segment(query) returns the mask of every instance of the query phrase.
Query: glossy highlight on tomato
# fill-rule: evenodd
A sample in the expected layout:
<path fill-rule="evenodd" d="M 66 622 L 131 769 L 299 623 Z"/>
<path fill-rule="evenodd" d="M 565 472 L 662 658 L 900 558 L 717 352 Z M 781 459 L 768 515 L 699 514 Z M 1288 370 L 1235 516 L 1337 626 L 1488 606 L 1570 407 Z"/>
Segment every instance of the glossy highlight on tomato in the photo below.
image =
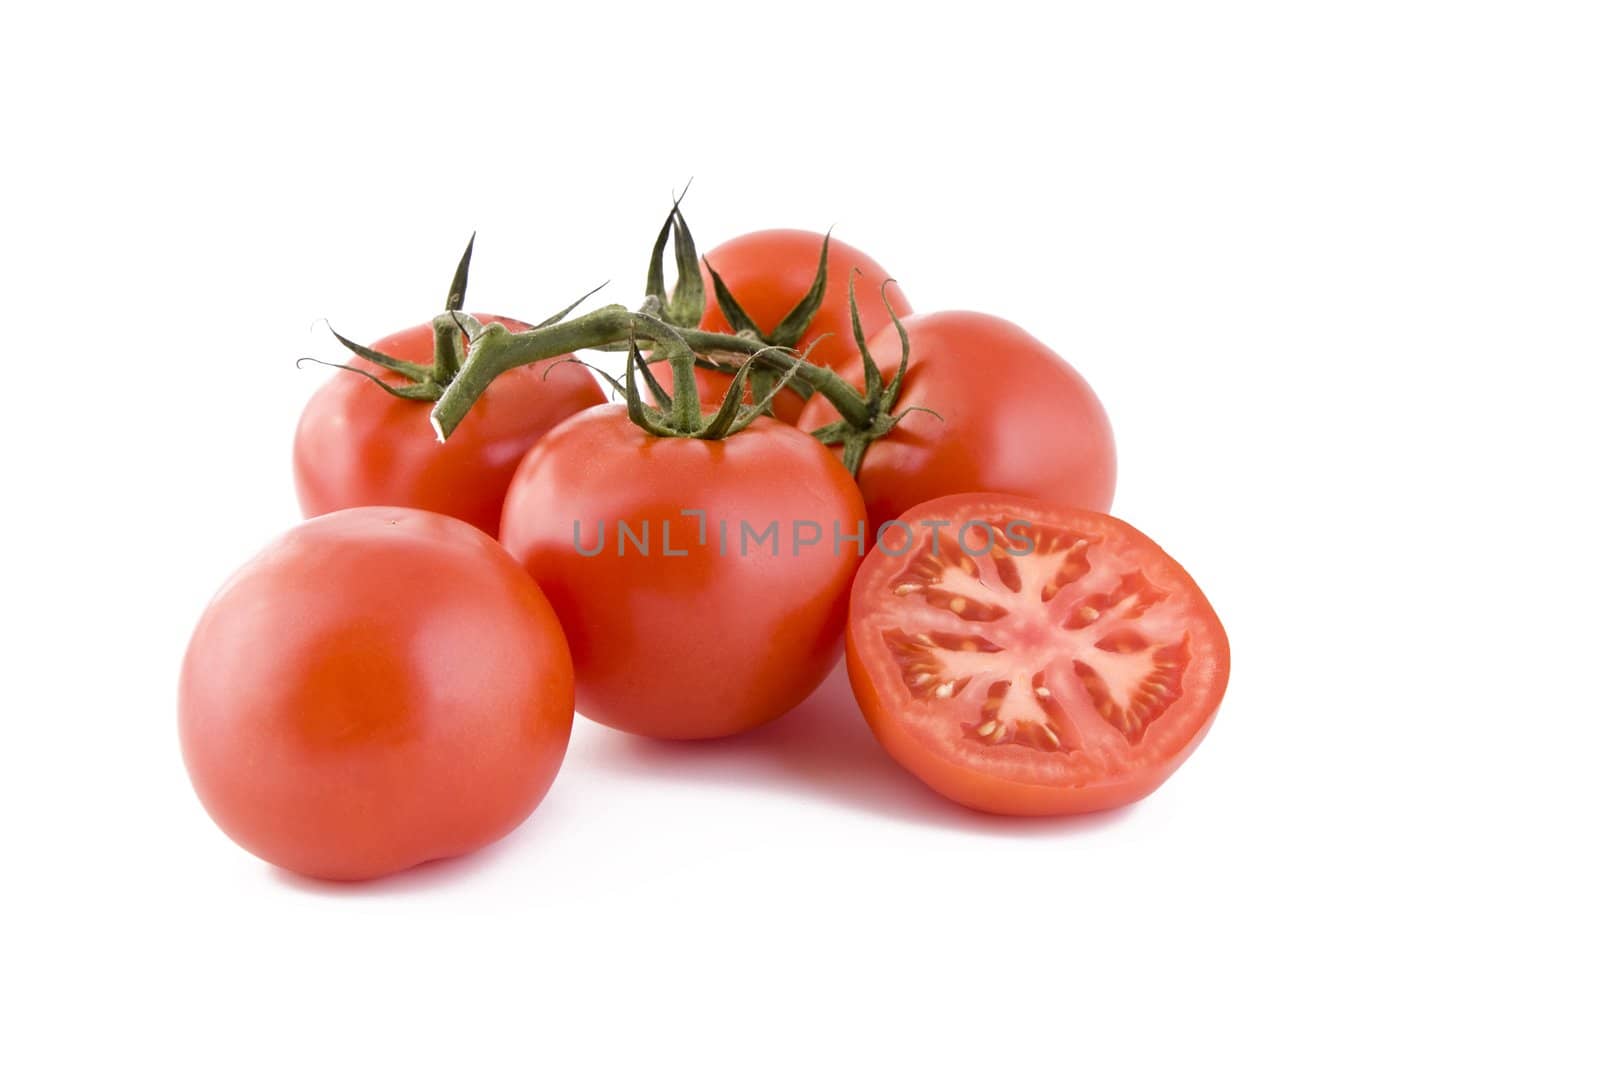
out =
<path fill-rule="evenodd" d="M 534 809 L 549 788 L 563 759 L 573 719 L 574 684 L 570 656 L 554 613 L 534 582 L 490 537 L 458 519 L 405 508 L 357 508 L 310 520 L 281 536 L 231 577 L 208 606 L 190 641 L 180 677 L 179 724 L 183 755 L 196 793 L 217 825 L 245 849 L 275 865 L 315 878 L 350 880 L 383 876 L 429 860 L 473 851 L 509 833 Z"/>
<path fill-rule="evenodd" d="M 428 404 L 395 397 L 361 375 L 340 371 L 308 401 L 297 428 L 294 445 L 294 475 L 302 513 L 309 518 L 347 507 L 382 505 L 414 507 L 454 516 L 495 536 L 506 488 L 522 456 L 551 428 L 582 409 L 604 402 L 604 395 L 588 370 L 575 364 L 555 361 L 511 370 L 497 378 L 446 443 L 438 442 L 428 423 Z M 425 366 L 433 363 L 433 325 L 425 323 L 384 338 L 370 347 L 383 354 Z M 521 332 L 531 327 L 515 320 L 490 315 L 476 317 Z M 366 367 L 392 385 L 405 384 L 398 374 Z"/>
<path fill-rule="evenodd" d="M 871 729 L 893 758 L 936 791 L 968 807 L 999 814 L 1044 815 L 1085 812 L 1125 805 L 1154 791 L 1187 757 L 1208 730 L 1228 682 L 1229 650 L 1226 634 L 1209 603 L 1184 569 L 1135 528 L 1103 514 L 997 494 L 964 494 L 931 501 L 907 511 L 863 563 L 852 590 L 846 660 L 852 687 Z"/>
<path fill-rule="evenodd" d="M 865 534 L 865 515 L 859 494 L 844 468 L 815 439 L 768 417 L 721 441 L 654 436 L 632 424 L 620 404 L 588 410 L 559 426 L 528 453 L 507 495 L 501 540 L 547 593 L 569 639 L 578 679 L 579 712 L 594 720 L 633 733 L 668 739 L 712 738 L 741 732 L 777 717 L 801 702 L 839 661 L 848 593 L 863 541 L 834 545 L 834 531 Z M 819 542 L 802 547 L 792 535 L 795 521 L 814 523 Z M 744 534 L 745 525 L 760 535 L 776 524 L 778 539 L 754 541 Z"/>
<path fill-rule="evenodd" d="M 763 332 L 770 333 L 805 296 L 813 283 L 825 235 L 799 229 L 771 229 L 744 234 L 718 246 L 702 257 L 720 277 L 742 308 Z M 828 278 L 823 301 L 795 348 L 809 351 L 810 362 L 836 370 L 860 361 L 854 342 L 849 309 L 849 285 L 854 277 L 864 331 L 869 335 L 892 322 L 884 298 L 902 318 L 912 311 L 898 284 L 891 283 L 878 295 L 890 276 L 876 261 L 861 251 L 832 236 L 829 240 Z M 710 272 L 703 272 L 708 305 L 698 328 L 709 331 L 728 332 L 732 329 L 716 302 Z M 726 392 L 730 377 L 715 371 L 696 369 L 701 397 L 714 405 Z M 805 402 L 787 390 L 774 399 L 773 412 L 780 420 L 794 424 Z M 652 364 L 651 371 L 664 386 L 671 383 L 671 369 L 666 363 Z"/>
<path fill-rule="evenodd" d="M 908 412 L 892 432 L 868 446 L 857 478 L 875 527 L 922 502 L 957 492 L 1012 492 L 1065 506 L 1104 511 L 1111 506 L 1116 480 L 1115 448 L 1109 419 L 1091 387 L 1068 363 L 1030 334 L 1004 319 L 967 310 L 909 316 L 903 323 L 910 341 L 909 367 L 895 411 Z M 900 335 L 893 325 L 869 336 L 869 349 L 886 380 L 896 372 L 902 355 Z M 810 399 L 797 425 L 810 432 L 837 420 L 838 414 L 824 396 Z M 841 374 L 859 389 L 864 379 L 859 354 Z"/>

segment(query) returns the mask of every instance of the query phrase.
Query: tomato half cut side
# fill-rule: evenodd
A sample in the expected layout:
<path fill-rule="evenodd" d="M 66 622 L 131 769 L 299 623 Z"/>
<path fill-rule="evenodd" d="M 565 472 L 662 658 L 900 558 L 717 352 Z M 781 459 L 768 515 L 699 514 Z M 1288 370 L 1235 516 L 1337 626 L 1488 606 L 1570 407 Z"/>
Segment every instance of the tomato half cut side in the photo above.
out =
<path fill-rule="evenodd" d="M 1201 591 L 1183 568 L 1141 532 L 1110 516 L 997 494 L 965 494 L 929 500 L 886 527 L 853 583 L 846 656 L 852 689 L 875 735 L 897 761 L 939 793 L 971 808 L 1000 814 L 1047 815 L 1099 811 L 1137 801 L 1158 787 L 1194 749 L 1214 718 L 1229 676 L 1229 647 L 1222 625 Z"/>

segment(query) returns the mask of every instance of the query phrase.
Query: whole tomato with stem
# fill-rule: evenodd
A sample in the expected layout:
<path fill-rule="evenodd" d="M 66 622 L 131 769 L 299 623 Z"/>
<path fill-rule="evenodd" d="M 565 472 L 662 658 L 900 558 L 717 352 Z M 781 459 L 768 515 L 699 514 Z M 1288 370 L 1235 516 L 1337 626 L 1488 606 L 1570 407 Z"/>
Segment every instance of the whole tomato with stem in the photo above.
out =
<path fill-rule="evenodd" d="M 947 311 L 912 316 L 872 335 L 866 346 L 875 367 L 875 382 L 867 382 L 864 362 L 838 371 L 877 408 L 891 409 L 898 421 L 878 419 L 878 434 L 852 461 L 860 463 L 857 476 L 874 528 L 927 500 L 963 492 L 1002 492 L 1028 496 L 1056 505 L 1106 511 L 1112 502 L 1116 477 L 1115 447 L 1109 419 L 1090 385 L 1068 363 L 1032 335 L 1002 318 L 970 311 Z M 797 425 L 848 447 L 850 432 L 830 402 L 819 393 L 808 402 Z M 904 358 L 904 378 L 895 377 Z"/>
<path fill-rule="evenodd" d="M 676 394 L 649 408 L 639 399 L 634 380 L 646 376 L 635 352 L 627 378 L 628 405 L 597 406 L 563 423 L 531 449 L 516 473 L 505 502 L 500 539 L 546 593 L 568 637 L 576 670 L 580 713 L 609 726 L 654 738 L 691 739 L 732 735 L 774 719 L 802 701 L 825 678 L 840 656 L 849 585 L 868 537 L 860 495 L 845 469 L 815 439 L 752 408 L 738 408 L 746 374 L 738 374 L 717 413 L 708 415 L 699 405 L 687 348 L 674 357 Z"/>
<path fill-rule="evenodd" d="M 308 517 L 355 506 L 386 505 L 414 507 L 454 516 L 495 535 L 507 484 L 523 455 L 544 433 L 579 410 L 605 402 L 600 386 L 583 367 L 568 362 L 541 368 L 520 368 L 497 379 L 455 434 L 442 446 L 426 424 L 427 410 L 459 372 L 467 329 L 494 322 L 516 333 L 532 329 L 529 324 L 497 315 L 461 316 L 473 246 L 470 241 L 453 277 L 444 315 L 363 346 L 334 335 L 371 370 L 349 366 L 319 389 L 307 403 L 297 427 L 293 451 L 294 478 L 302 513 Z M 542 325 L 558 320 L 570 307 Z"/>
<path fill-rule="evenodd" d="M 912 307 L 884 269 L 865 253 L 828 235 L 797 229 L 771 229 L 744 234 L 718 246 L 703 256 L 704 291 L 716 297 L 707 303 L 698 328 L 718 332 L 752 331 L 770 344 L 804 351 L 813 363 L 835 369 L 848 366 L 858 358 L 851 340 L 850 278 L 884 294 L 877 305 L 861 309 L 862 327 L 870 333 L 891 323 L 890 309 L 904 317 Z M 805 398 L 787 389 L 773 396 L 773 413 L 784 422 L 795 423 L 804 407 Z M 699 394 L 715 403 L 728 387 L 728 376 L 707 369 L 696 369 Z M 664 362 L 652 365 L 651 372 L 662 385 L 671 382 L 671 370 Z"/>
<path fill-rule="evenodd" d="M 185 655 L 178 696 L 182 753 L 195 789 L 210 816 L 236 843 L 270 863 L 319 879 L 364 880 L 479 848 L 512 831 L 540 803 L 562 763 L 573 719 L 574 684 L 570 656 L 556 616 L 535 583 L 492 538 L 464 522 L 431 512 L 387 507 L 349 509 L 307 521 L 276 540 L 230 578 L 203 613 Z"/>
<path fill-rule="evenodd" d="M 600 386 L 584 368 L 569 362 L 551 366 L 518 368 L 499 377 L 450 440 L 441 444 L 426 425 L 427 404 L 389 393 L 367 378 L 347 373 L 335 376 L 315 393 L 305 407 L 296 432 L 293 452 L 295 483 L 303 515 L 309 517 L 360 505 L 393 505 L 414 507 L 454 516 L 495 536 L 507 486 L 522 456 L 549 430 L 578 411 L 605 402 Z M 435 328 L 426 322 L 378 340 L 371 349 L 425 368 L 433 359 Z M 491 315 L 475 317 L 520 332 L 530 328 L 526 323 Z M 374 372 L 395 388 L 409 384 L 393 371 L 378 369 Z"/>

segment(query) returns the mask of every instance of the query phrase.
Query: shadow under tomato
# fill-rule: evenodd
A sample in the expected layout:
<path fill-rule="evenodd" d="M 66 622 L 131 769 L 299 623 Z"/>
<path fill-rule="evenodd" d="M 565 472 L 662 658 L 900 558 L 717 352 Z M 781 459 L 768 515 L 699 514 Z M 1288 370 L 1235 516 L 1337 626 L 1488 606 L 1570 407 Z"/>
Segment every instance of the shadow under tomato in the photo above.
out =
<path fill-rule="evenodd" d="M 599 728 L 606 736 L 589 747 L 585 761 L 620 775 L 719 783 L 740 788 L 781 789 L 903 821 L 965 832 L 1018 837 L 1063 836 L 1097 830 L 1127 818 L 1138 805 L 1085 815 L 1037 818 L 996 816 L 967 809 L 935 793 L 895 763 L 878 744 L 858 710 L 842 663 L 805 702 L 777 721 L 741 736 L 710 741 L 661 741 Z"/>
<path fill-rule="evenodd" d="M 372 879 L 352 881 L 318 879 L 277 867 L 268 866 L 272 877 L 286 887 L 311 895 L 329 897 L 372 897 L 390 895 L 409 895 L 449 886 L 461 879 L 475 876 L 479 871 L 498 862 L 508 850 L 527 847 L 527 840 L 540 818 L 537 811 L 527 820 L 500 840 L 466 854 L 427 861 L 402 871 Z"/>
<path fill-rule="evenodd" d="M 621 777 L 719 784 L 742 790 L 779 790 L 909 823 L 967 833 L 1016 837 L 1062 837 L 1094 832 L 1129 818 L 1138 805 L 1085 815 L 1039 818 L 996 816 L 967 809 L 936 794 L 892 761 L 877 743 L 856 706 L 842 663 L 807 701 L 775 722 L 741 736 L 711 741 L 662 741 L 639 737 L 587 723 L 579 726 L 595 733 L 580 762 Z M 430 861 L 386 877 L 363 881 L 319 880 L 269 865 L 270 875 L 283 885 L 309 895 L 367 897 L 425 892 L 469 878 L 500 861 L 509 850 L 539 847 L 530 843 L 544 819 L 575 817 L 565 802 L 552 806 L 547 802 L 507 837 L 466 855 Z M 570 781 L 587 775 L 571 757 L 562 774 Z"/>

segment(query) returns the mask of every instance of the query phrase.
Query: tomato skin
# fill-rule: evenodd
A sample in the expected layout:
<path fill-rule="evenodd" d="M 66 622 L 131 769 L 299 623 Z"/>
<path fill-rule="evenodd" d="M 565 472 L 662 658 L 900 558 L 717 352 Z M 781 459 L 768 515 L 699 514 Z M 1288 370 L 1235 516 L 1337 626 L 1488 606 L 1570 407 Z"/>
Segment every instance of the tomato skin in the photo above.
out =
<path fill-rule="evenodd" d="M 543 798 L 563 760 L 574 713 L 571 659 L 554 613 L 536 585 L 491 538 L 459 520 L 409 508 L 358 508 L 310 520 L 281 536 L 231 577 L 206 609 L 189 644 L 180 680 L 179 727 L 183 754 L 195 791 L 218 826 L 244 848 L 270 863 L 310 877 L 342 880 L 368 879 L 479 848 L 514 830 Z"/>
<path fill-rule="evenodd" d="M 964 691 L 920 699 L 898 684 L 891 653 L 885 653 L 885 621 L 900 612 L 920 630 L 940 625 L 895 604 L 908 557 L 874 550 L 863 563 L 852 589 L 845 658 L 851 686 L 871 730 L 893 759 L 936 792 L 967 807 L 992 814 L 1038 816 L 1085 813 L 1127 805 L 1152 793 L 1181 765 L 1208 732 L 1228 682 L 1231 656 L 1225 631 L 1204 596 L 1184 569 L 1140 532 L 1112 517 L 1001 494 L 961 494 L 927 502 L 904 513 L 899 520 L 919 529 L 924 521 L 948 520 L 946 538 L 970 517 L 999 515 L 1024 516 L 1034 523 L 1089 531 L 1124 554 L 1108 571 L 1136 559 L 1138 572 L 1180 602 L 1185 649 L 1194 653 L 1177 685 L 1179 694 L 1138 738 L 1123 747 L 1102 748 L 1072 768 L 1051 765 L 1066 758 L 1066 749 L 1046 753 L 999 746 L 986 750 L 969 742 L 974 739 L 928 726 L 942 716 L 947 725 L 971 712 L 956 701 Z M 1038 630 L 1018 644 L 1003 668 L 1034 679 L 1060 630 Z M 1050 676 L 1056 700 L 1066 705 L 1093 699 L 1087 687 L 1060 686 L 1061 673 Z M 985 637 L 1006 646 L 1000 625 L 987 624 Z M 889 546 L 896 551 L 905 544 L 903 537 Z"/>
<path fill-rule="evenodd" d="M 915 315 L 903 321 L 911 343 L 909 367 L 896 410 L 923 406 L 939 415 L 911 411 L 890 434 L 868 446 L 858 478 L 874 528 L 926 500 L 963 492 L 1010 492 L 1066 506 L 1105 511 L 1111 506 L 1116 478 L 1115 447 L 1108 417 L 1089 385 L 1071 366 L 1031 335 L 1003 319 L 967 310 Z M 886 380 L 897 370 L 902 349 L 899 335 L 892 325 L 869 338 L 869 349 Z M 820 394 L 809 401 L 797 425 L 809 432 L 838 420 L 838 414 Z M 859 361 L 842 375 L 859 389 L 864 378 Z"/>
<path fill-rule="evenodd" d="M 446 443 L 438 442 L 428 423 L 428 404 L 394 397 L 358 374 L 339 372 L 313 395 L 303 411 L 294 442 L 294 474 L 302 514 L 308 518 L 344 508 L 369 505 L 407 506 L 452 515 L 495 536 L 506 486 L 525 452 L 554 425 L 580 410 L 605 401 L 599 386 L 583 367 L 545 362 L 514 370 L 498 377 Z M 432 363 L 434 336 L 431 324 L 425 323 L 384 338 L 370 347 L 386 355 L 425 365 Z M 481 321 L 502 323 L 516 333 L 529 328 L 526 324 L 495 316 L 477 316 Z M 398 386 L 403 379 L 385 372 L 385 380 Z"/>
<path fill-rule="evenodd" d="M 664 739 L 712 738 L 738 733 L 775 718 L 804 700 L 839 660 L 849 586 L 859 558 L 852 542 L 833 552 L 833 524 L 849 536 L 866 517 L 859 495 L 844 469 L 813 438 L 768 418 L 723 441 L 657 438 L 634 426 L 619 405 L 587 410 L 560 426 L 528 453 L 507 495 L 501 540 L 546 592 L 568 636 L 578 680 L 579 711 L 613 728 Z M 820 523 L 825 543 L 794 553 L 792 540 L 780 533 L 779 555 L 757 545 L 741 553 L 741 522 L 761 532 L 773 521 L 786 528 L 797 519 Z M 619 520 L 637 533 L 650 524 L 650 555 L 619 539 Z M 575 523 L 585 551 L 594 551 L 603 528 L 606 541 L 597 555 L 582 555 L 575 546 Z M 699 544 L 699 520 L 682 510 L 703 509 L 707 543 Z M 726 555 L 720 548 L 722 522 L 730 529 Z M 662 541 L 663 523 L 670 532 L 670 557 Z"/>
<path fill-rule="evenodd" d="M 792 228 L 751 232 L 723 243 L 702 257 L 715 269 L 742 308 L 763 332 L 770 333 L 808 292 L 814 279 L 824 235 Z M 820 337 L 809 358 L 815 364 L 837 369 L 861 362 L 853 337 L 848 298 L 850 281 L 853 276 L 864 333 L 868 336 L 892 322 L 879 290 L 890 276 L 880 265 L 863 252 L 833 237 L 829 242 L 828 278 L 824 298 L 797 347 L 800 351 Z M 703 273 L 708 306 L 698 327 L 703 330 L 731 333 L 731 328 L 717 303 L 709 271 Z M 696 368 L 701 401 L 714 406 L 726 393 L 729 375 Z M 782 421 L 794 424 L 806 402 L 788 390 L 774 399 L 774 414 Z M 888 285 L 887 296 L 897 314 L 904 318 L 912 308 L 897 284 Z M 651 364 L 651 373 L 664 385 L 671 386 L 671 370 L 666 363 Z"/>

